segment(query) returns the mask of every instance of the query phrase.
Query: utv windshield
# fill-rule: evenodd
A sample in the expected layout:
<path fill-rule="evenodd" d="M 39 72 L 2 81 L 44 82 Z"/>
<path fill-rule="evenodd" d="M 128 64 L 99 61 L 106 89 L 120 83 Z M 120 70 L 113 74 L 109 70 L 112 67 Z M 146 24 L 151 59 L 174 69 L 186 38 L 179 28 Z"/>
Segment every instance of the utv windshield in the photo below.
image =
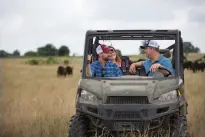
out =
<path fill-rule="evenodd" d="M 107 33 L 103 33 L 98 35 L 94 34 L 90 35 L 87 35 L 85 45 L 83 71 L 83 76 L 87 78 L 98 79 L 160 79 L 175 78 L 179 71 L 178 63 L 177 58 L 179 61 L 179 48 L 177 53 L 176 50 L 177 44 L 179 40 L 176 34 L 162 35 L 164 34 L 131 34 L 127 33 L 123 34 L 119 33 L 117 34 Z M 109 52 L 105 50 L 100 45 L 105 45 L 109 48 Z M 133 73 L 133 63 L 137 64 L 134 68 L 135 71 Z M 159 67 L 155 64 L 160 64 L 160 67 Z M 164 62 L 168 62 L 167 64 Z"/>

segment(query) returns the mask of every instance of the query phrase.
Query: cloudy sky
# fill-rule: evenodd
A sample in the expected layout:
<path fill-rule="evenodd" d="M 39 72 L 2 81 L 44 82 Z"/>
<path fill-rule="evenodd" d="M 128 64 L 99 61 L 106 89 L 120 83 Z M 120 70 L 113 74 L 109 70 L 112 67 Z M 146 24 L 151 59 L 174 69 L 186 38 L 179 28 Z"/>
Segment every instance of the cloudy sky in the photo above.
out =
<path fill-rule="evenodd" d="M 70 47 L 71 52 L 81 54 L 83 53 L 84 37 L 86 30 L 91 29 L 180 29 L 182 32 L 183 39 L 187 41 L 191 41 L 194 45 L 200 47 L 202 52 L 205 52 L 205 4 L 204 0 L 142 0 L 76 0 L 0 0 L 0 49 L 3 49 L 9 52 L 13 52 L 13 50 L 18 49 L 23 53 L 29 50 L 36 50 L 38 46 L 43 46 L 48 43 L 53 43 L 57 48 L 64 44 Z M 128 50 L 133 51 L 133 48 Z"/>

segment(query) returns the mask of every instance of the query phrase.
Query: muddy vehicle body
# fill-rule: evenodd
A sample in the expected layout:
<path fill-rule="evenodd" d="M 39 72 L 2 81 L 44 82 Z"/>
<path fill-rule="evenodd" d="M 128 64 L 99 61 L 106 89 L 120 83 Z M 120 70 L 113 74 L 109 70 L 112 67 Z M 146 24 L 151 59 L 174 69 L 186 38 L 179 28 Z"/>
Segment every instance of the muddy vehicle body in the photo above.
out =
<path fill-rule="evenodd" d="M 112 30 L 90 30 L 86 32 L 84 54 L 83 60 L 82 75 L 79 81 L 76 97 L 76 114 L 71 119 L 68 133 L 70 137 L 78 137 L 101 136 L 99 135 L 119 137 L 122 134 L 143 134 L 154 131 L 163 131 L 169 131 L 169 136 L 178 137 L 187 137 L 187 121 L 186 117 L 187 113 L 187 103 L 184 96 L 184 80 L 183 57 L 183 42 L 181 36 L 181 32 L 177 30 Z M 171 61 L 175 70 L 175 74 L 167 77 L 160 75 L 160 71 L 157 71 L 153 77 L 148 77 L 143 68 L 137 69 L 137 73 L 133 75 L 129 73 L 129 66 L 122 66 L 121 69 L 123 73 L 123 77 L 107 77 L 97 78 L 86 75 L 86 65 L 89 64 L 87 60 L 88 56 L 92 56 L 92 62 L 98 59 L 95 49 L 99 45 L 99 40 L 175 40 L 174 44 L 170 45 L 165 49 L 160 49 L 160 53 L 166 56 L 172 55 Z"/>

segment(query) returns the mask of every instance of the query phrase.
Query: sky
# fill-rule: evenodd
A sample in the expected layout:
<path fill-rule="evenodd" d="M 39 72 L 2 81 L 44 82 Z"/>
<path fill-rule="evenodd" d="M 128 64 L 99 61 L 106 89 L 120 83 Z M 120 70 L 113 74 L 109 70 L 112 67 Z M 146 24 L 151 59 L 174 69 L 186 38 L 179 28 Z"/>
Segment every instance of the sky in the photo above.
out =
<path fill-rule="evenodd" d="M 75 53 L 82 56 L 84 49 L 85 32 L 90 29 L 159 29 L 178 29 L 182 31 L 182 36 L 184 41 L 190 41 L 195 46 L 200 47 L 201 51 L 205 53 L 205 0 L 147 0 L 90 0 L 0 0 L 0 49 L 3 49 L 9 52 L 13 52 L 16 48 L 23 54 L 27 51 L 31 50 L 36 51 L 38 47 L 43 46 L 49 43 L 53 44 L 58 48 L 62 45 L 67 45 L 70 49 L 72 54 Z M 119 44 L 120 45 L 125 53 L 138 53 L 136 43 L 128 43 Z M 130 48 L 125 48 L 125 44 L 133 46 Z M 118 44 L 113 43 L 113 47 Z M 163 45 L 161 47 L 167 47 Z"/>

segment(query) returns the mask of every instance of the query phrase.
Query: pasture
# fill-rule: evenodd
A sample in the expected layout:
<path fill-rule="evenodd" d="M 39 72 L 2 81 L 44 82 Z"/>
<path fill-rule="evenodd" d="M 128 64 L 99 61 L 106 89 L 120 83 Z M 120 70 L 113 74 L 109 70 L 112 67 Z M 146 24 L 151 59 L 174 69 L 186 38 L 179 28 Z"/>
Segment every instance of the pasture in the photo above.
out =
<path fill-rule="evenodd" d="M 61 77 L 57 77 L 56 72 L 58 64 L 52 65 L 31 65 L 25 64 L 26 58 L 9 58 L 0 60 L 0 137 L 66 137 L 70 118 L 75 112 L 74 106 L 75 102 L 75 93 L 80 76 L 80 72 L 82 60 L 81 58 L 69 58 L 70 65 L 74 67 L 73 72 L 73 76 Z M 188 113 L 189 131 L 192 136 L 197 137 L 205 137 L 205 86 L 205 73 L 199 72 L 195 73 L 195 74 L 190 71 L 185 70 L 185 85 L 186 97 L 188 101 Z M 60 60 L 64 60 L 66 58 L 59 58 Z"/>

